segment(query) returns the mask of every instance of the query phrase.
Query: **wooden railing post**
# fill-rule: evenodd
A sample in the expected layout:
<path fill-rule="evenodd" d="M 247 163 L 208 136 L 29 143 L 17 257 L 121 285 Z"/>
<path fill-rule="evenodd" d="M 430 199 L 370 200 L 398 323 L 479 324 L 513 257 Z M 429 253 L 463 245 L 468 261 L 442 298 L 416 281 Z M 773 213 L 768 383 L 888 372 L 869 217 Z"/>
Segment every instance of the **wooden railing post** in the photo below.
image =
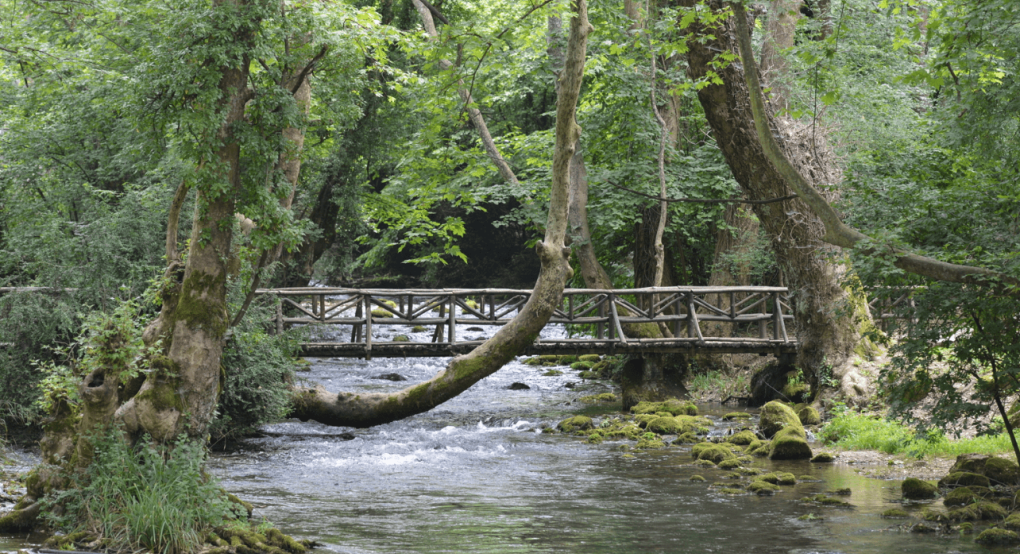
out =
<path fill-rule="evenodd" d="M 772 292 L 771 295 L 773 303 L 773 316 L 772 314 L 774 330 L 773 331 L 773 340 L 778 341 L 780 340 L 781 326 L 782 317 L 779 302 L 779 297 L 777 292 Z"/>
<path fill-rule="evenodd" d="M 358 322 L 352 325 L 351 338 L 350 342 L 355 343 L 362 341 L 361 340 L 362 323 Z M 360 319 L 363 315 L 363 299 L 359 299 L 356 306 L 355 318 Z"/>
<path fill-rule="evenodd" d="M 688 290 L 686 294 L 687 314 L 686 322 L 687 330 L 687 338 L 694 338 L 696 335 L 694 318 L 695 308 L 693 291 Z"/>
<path fill-rule="evenodd" d="M 681 321 L 679 318 L 683 302 L 680 295 L 678 294 L 675 301 L 675 314 L 677 318 L 674 324 L 674 331 L 673 333 L 674 337 L 680 337 Z"/>
<path fill-rule="evenodd" d="M 600 320 L 596 325 L 596 337 L 600 340 L 604 339 L 606 335 L 605 330 L 606 327 L 604 322 L 600 319 L 606 317 L 605 301 L 604 301 L 598 305 L 598 311 L 597 313 Z"/>
<path fill-rule="evenodd" d="M 366 355 L 365 360 L 371 360 L 372 336 L 372 326 L 373 320 L 371 304 L 371 295 L 363 295 L 363 301 L 365 308 L 365 341 L 366 347 L 365 351 Z"/>
<path fill-rule="evenodd" d="M 608 339 L 611 340 L 616 340 L 616 333 L 617 313 L 615 307 L 615 296 L 613 293 L 609 293 L 606 298 L 609 308 L 609 312 Z"/>
<path fill-rule="evenodd" d="M 456 295 L 452 294 L 449 297 L 449 302 L 450 304 L 448 314 L 448 335 L 450 344 L 452 345 L 456 343 L 456 336 L 455 332 L 456 320 Z"/>

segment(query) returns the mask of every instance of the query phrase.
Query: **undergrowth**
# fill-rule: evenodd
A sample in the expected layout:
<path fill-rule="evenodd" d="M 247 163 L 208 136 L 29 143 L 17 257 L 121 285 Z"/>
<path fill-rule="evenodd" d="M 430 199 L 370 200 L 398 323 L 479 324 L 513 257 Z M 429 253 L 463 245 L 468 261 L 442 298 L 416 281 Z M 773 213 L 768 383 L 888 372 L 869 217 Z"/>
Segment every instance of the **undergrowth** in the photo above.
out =
<path fill-rule="evenodd" d="M 941 433 L 920 434 L 905 425 L 876 416 L 867 415 L 855 412 L 844 407 L 838 407 L 834 410 L 835 416 L 819 430 L 820 439 L 826 444 L 852 450 L 876 450 L 891 454 L 904 454 L 918 458 L 929 456 L 940 456 L 951 457 L 967 453 L 994 454 L 1013 451 L 1008 434 L 1003 433 L 956 440 L 951 440 Z"/>
<path fill-rule="evenodd" d="M 722 371 L 714 370 L 692 375 L 687 384 L 687 387 L 692 398 L 703 398 L 710 395 L 717 395 L 724 399 L 728 396 L 747 396 L 750 385 L 748 374 L 740 373 L 733 377 L 728 376 Z"/>
<path fill-rule="evenodd" d="M 229 521 L 246 519 L 245 511 L 229 500 L 217 481 L 202 472 L 206 451 L 203 443 L 180 436 L 172 446 L 161 446 L 144 439 L 134 449 L 125 443 L 117 430 L 111 429 L 94 437 L 95 458 L 82 472 L 71 472 L 68 476 L 72 486 L 47 498 L 44 516 L 53 527 L 70 535 L 83 532 L 101 542 L 97 546 L 108 551 L 132 551 L 145 550 L 158 554 L 181 554 L 198 551 L 208 531 Z"/>

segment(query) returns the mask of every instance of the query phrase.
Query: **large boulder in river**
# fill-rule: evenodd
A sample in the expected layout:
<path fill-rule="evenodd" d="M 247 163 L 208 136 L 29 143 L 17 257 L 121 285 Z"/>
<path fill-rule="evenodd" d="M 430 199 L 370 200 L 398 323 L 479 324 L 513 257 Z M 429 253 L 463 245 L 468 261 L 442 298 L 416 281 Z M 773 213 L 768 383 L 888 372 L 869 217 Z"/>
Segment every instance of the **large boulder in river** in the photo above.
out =
<path fill-rule="evenodd" d="M 557 426 L 561 431 L 568 433 L 585 430 L 589 430 L 593 428 L 593 421 L 590 417 L 578 415 L 561 421 Z"/>
<path fill-rule="evenodd" d="M 992 484 L 1012 486 L 1020 484 L 1020 469 L 1014 461 L 982 454 L 964 454 L 957 457 L 956 462 L 949 473 L 962 473 L 982 475 L 988 478 Z"/>
<path fill-rule="evenodd" d="M 692 456 L 697 460 L 707 460 L 717 464 L 728 459 L 736 459 L 736 456 L 731 449 L 724 445 L 708 442 L 703 442 L 692 446 Z"/>
<path fill-rule="evenodd" d="M 821 419 L 820 415 L 816 409 L 809 405 L 802 405 L 795 411 L 802 425 L 806 426 L 811 425 L 817 425 L 821 423 Z"/>
<path fill-rule="evenodd" d="M 965 472 L 952 472 L 938 482 L 939 488 L 950 488 L 966 486 L 968 487 L 975 486 L 988 487 L 992 484 L 986 476 L 975 473 Z"/>
<path fill-rule="evenodd" d="M 769 458 L 773 460 L 787 460 L 810 459 L 813 454 L 806 440 L 806 435 L 803 428 L 799 425 L 785 427 L 775 434 L 772 440 Z"/>
<path fill-rule="evenodd" d="M 782 429 L 786 427 L 795 427 L 800 429 L 803 435 L 803 427 L 798 417 L 790 407 L 778 401 L 770 401 L 761 408 L 760 415 L 759 428 L 762 434 L 767 438 L 771 438 Z"/>

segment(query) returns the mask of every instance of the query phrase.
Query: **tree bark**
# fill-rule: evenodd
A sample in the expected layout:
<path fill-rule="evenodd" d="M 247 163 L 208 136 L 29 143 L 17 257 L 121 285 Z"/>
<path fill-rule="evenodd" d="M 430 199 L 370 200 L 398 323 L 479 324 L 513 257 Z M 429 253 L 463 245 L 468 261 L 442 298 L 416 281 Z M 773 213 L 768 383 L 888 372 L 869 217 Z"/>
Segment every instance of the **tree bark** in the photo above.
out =
<path fill-rule="evenodd" d="M 536 247 L 542 263 L 542 270 L 532 295 L 520 314 L 488 340 L 467 355 L 455 357 L 444 370 L 430 380 L 394 394 L 375 394 L 331 393 L 321 388 L 300 390 L 295 397 L 292 416 L 304 419 L 312 419 L 330 425 L 364 427 L 390 422 L 429 410 L 462 392 L 479 380 L 495 372 L 535 339 L 561 301 L 562 292 L 572 273 L 566 240 L 570 164 L 580 132 L 574 117 L 582 79 L 588 35 L 592 29 L 588 21 L 585 0 L 574 0 L 571 5 L 574 16 L 571 21 L 565 68 L 560 77 L 561 82 L 558 96 L 549 215 L 544 238 Z"/>
<path fill-rule="evenodd" d="M 713 265 L 707 286 L 747 286 L 751 285 L 750 268 L 745 259 L 750 255 L 759 227 L 758 221 L 744 206 L 737 204 L 729 204 L 724 212 L 724 227 L 718 230 L 713 258 Z M 731 325 L 720 322 L 704 322 L 704 332 L 713 336 L 730 336 L 734 330 Z M 730 295 L 711 295 L 705 300 L 725 310 L 730 307 Z M 734 256 L 743 258 L 741 262 L 735 266 L 727 259 Z"/>

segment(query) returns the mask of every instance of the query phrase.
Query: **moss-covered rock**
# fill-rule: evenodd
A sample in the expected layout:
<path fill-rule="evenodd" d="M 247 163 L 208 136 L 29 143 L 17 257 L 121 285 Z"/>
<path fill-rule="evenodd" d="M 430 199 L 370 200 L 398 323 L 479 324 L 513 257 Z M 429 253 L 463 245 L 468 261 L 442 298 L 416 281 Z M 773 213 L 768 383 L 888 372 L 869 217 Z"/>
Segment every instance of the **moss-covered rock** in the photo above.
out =
<path fill-rule="evenodd" d="M 601 361 L 601 356 L 596 354 L 589 354 L 587 355 L 582 355 L 578 357 L 578 361 L 579 360 L 584 362 L 597 363 Z"/>
<path fill-rule="evenodd" d="M 427 328 L 423 326 L 419 325 L 416 325 L 411 328 L 411 332 L 417 333 L 419 332 L 423 332 L 427 331 Z"/>
<path fill-rule="evenodd" d="M 906 518 L 910 517 L 909 513 L 901 509 L 897 508 L 892 508 L 883 512 L 880 516 L 884 518 L 899 519 Z"/>
<path fill-rule="evenodd" d="M 990 456 L 982 454 L 960 454 L 957 458 L 954 464 L 948 473 L 964 472 L 969 473 L 984 474 L 984 468 Z"/>
<path fill-rule="evenodd" d="M 809 460 L 813 463 L 830 463 L 834 461 L 835 457 L 830 453 L 826 452 L 822 452 L 817 454 Z"/>
<path fill-rule="evenodd" d="M 760 415 L 759 428 L 763 436 L 767 438 L 771 438 L 782 429 L 788 427 L 793 427 L 800 428 L 803 434 L 802 426 L 798 417 L 790 407 L 778 401 L 772 401 L 767 403 L 761 408 Z"/>
<path fill-rule="evenodd" d="M 723 460 L 717 464 L 720 469 L 734 469 L 740 467 L 742 464 L 740 460 L 736 458 Z"/>
<path fill-rule="evenodd" d="M 756 476 L 765 473 L 764 469 L 759 468 L 747 467 L 740 467 L 736 468 L 734 472 L 741 476 Z"/>
<path fill-rule="evenodd" d="M 726 442 L 738 445 L 746 446 L 752 443 L 757 438 L 754 433 L 748 430 L 744 430 L 729 436 L 726 438 Z"/>
<path fill-rule="evenodd" d="M 806 440 L 802 427 L 786 427 L 776 433 L 771 443 L 769 458 L 773 460 L 787 460 L 810 459 L 812 456 L 812 452 Z"/>
<path fill-rule="evenodd" d="M 556 360 L 559 365 L 569 366 L 579 360 L 578 356 L 574 355 L 559 355 Z"/>
<path fill-rule="evenodd" d="M 796 413 L 802 425 L 806 426 L 809 425 L 817 425 L 821 423 L 821 418 L 817 410 L 811 406 L 805 405 L 797 410 Z"/>
<path fill-rule="evenodd" d="M 587 362 L 578 361 L 570 364 L 570 368 L 574 370 L 587 371 L 591 370 L 594 364 Z"/>
<path fill-rule="evenodd" d="M 531 357 L 523 360 L 523 364 L 531 366 L 540 366 L 544 365 L 544 361 L 539 357 Z"/>
<path fill-rule="evenodd" d="M 692 432 L 686 432 L 678 435 L 676 440 L 672 443 L 676 445 L 689 444 L 693 444 L 698 442 L 699 440 L 698 436 Z"/>
<path fill-rule="evenodd" d="M 763 457 L 767 457 L 771 450 L 771 441 L 765 441 L 755 440 L 747 446 L 744 452 L 750 456 Z"/>
<path fill-rule="evenodd" d="M 796 485 L 796 478 L 792 473 L 784 472 L 771 472 L 759 476 L 756 478 L 776 485 Z"/>
<path fill-rule="evenodd" d="M 665 417 L 661 416 L 658 416 L 647 422 L 645 428 L 647 431 L 662 435 L 665 434 L 679 434 L 681 427 L 678 421 L 674 417 L 670 416 Z"/>
<path fill-rule="evenodd" d="M 852 495 L 852 490 L 849 488 L 838 488 L 840 489 L 836 489 L 831 493 L 839 496 L 848 496 Z"/>
<path fill-rule="evenodd" d="M 1005 528 L 1016 531 L 1020 530 L 1020 513 L 1013 513 L 1008 516 L 1004 522 L 1003 525 Z"/>
<path fill-rule="evenodd" d="M 617 400 L 617 396 L 615 394 L 607 392 L 608 393 L 602 393 L 600 394 L 587 396 L 580 398 L 581 401 L 587 403 L 603 403 L 614 402 Z"/>
<path fill-rule="evenodd" d="M 392 338 L 393 342 L 409 342 L 410 340 L 408 336 L 409 335 L 397 335 Z"/>
<path fill-rule="evenodd" d="M 947 506 L 961 506 L 971 504 L 980 498 L 969 487 L 958 487 L 947 494 L 943 502 Z"/>
<path fill-rule="evenodd" d="M 700 467 L 711 468 L 716 468 L 716 464 L 712 460 L 704 459 L 694 460 L 693 464 Z"/>
<path fill-rule="evenodd" d="M 805 402 L 810 396 L 810 386 L 803 383 L 787 383 L 782 390 L 782 394 L 792 402 Z"/>
<path fill-rule="evenodd" d="M 852 507 L 851 504 L 841 499 L 823 494 L 819 494 L 817 495 L 803 498 L 802 501 L 820 504 L 824 506 L 839 507 Z"/>
<path fill-rule="evenodd" d="M 709 460 L 716 464 L 724 460 L 732 459 L 736 459 L 736 455 L 728 448 L 719 444 L 708 442 L 703 442 L 692 446 L 692 456 L 698 460 Z"/>
<path fill-rule="evenodd" d="M 375 318 L 393 318 L 394 314 L 391 312 L 382 308 L 376 308 L 371 310 L 371 315 Z"/>
<path fill-rule="evenodd" d="M 663 412 L 667 412 L 673 415 L 683 415 L 694 416 L 698 415 L 698 409 L 691 401 L 682 401 L 676 398 L 672 398 L 662 402 L 652 402 L 646 401 L 640 402 L 631 408 L 631 412 L 635 414 L 645 414 Z"/>
<path fill-rule="evenodd" d="M 1020 484 L 1020 467 L 1013 461 L 996 457 L 990 457 L 985 464 L 983 474 L 994 484 L 1013 486 Z"/>
<path fill-rule="evenodd" d="M 705 482 L 706 480 L 703 476 L 699 475 L 693 475 L 690 477 L 690 481 L 695 482 Z"/>
<path fill-rule="evenodd" d="M 557 426 L 561 431 L 569 433 L 579 431 L 588 430 L 593 428 L 593 422 L 591 418 L 586 416 L 578 415 L 561 421 Z"/>
<path fill-rule="evenodd" d="M 989 487 L 991 484 L 988 478 L 983 475 L 967 472 L 955 472 L 948 475 L 938 482 L 938 488 L 949 488 L 963 486 L 978 486 Z"/>
<path fill-rule="evenodd" d="M 916 500 L 924 500 L 934 498 L 938 496 L 938 491 L 936 486 L 916 478 L 906 478 L 901 485 L 901 491 L 903 499 Z"/>
<path fill-rule="evenodd" d="M 1020 535 L 1013 531 L 1006 529 L 994 528 L 990 528 L 983 531 L 974 539 L 976 543 L 987 546 L 1006 545 L 1014 544 L 1020 542 Z"/>
<path fill-rule="evenodd" d="M 724 415 L 722 419 L 727 421 L 740 420 L 745 420 L 753 418 L 752 414 L 744 412 L 731 412 Z"/>
<path fill-rule="evenodd" d="M 754 479 L 748 486 L 749 491 L 759 495 L 771 495 L 782 489 L 778 485 L 759 479 Z"/>
<path fill-rule="evenodd" d="M 562 371 L 557 370 L 553 369 L 550 369 L 541 374 L 543 375 L 541 376 L 550 376 L 548 377 L 556 376 L 560 376 L 563 374 Z"/>
<path fill-rule="evenodd" d="M 611 439 L 621 439 L 638 440 L 644 432 L 639 426 L 629 422 L 627 423 L 615 423 L 605 430 L 606 438 Z"/>
<path fill-rule="evenodd" d="M 721 488 L 715 489 L 717 493 L 731 495 L 746 494 L 746 491 L 738 488 L 732 487 L 725 487 Z"/>
<path fill-rule="evenodd" d="M 1000 505 L 990 502 L 979 502 L 950 510 L 947 517 L 952 521 L 1000 520 L 1005 518 L 1008 514 L 1007 510 Z"/>

